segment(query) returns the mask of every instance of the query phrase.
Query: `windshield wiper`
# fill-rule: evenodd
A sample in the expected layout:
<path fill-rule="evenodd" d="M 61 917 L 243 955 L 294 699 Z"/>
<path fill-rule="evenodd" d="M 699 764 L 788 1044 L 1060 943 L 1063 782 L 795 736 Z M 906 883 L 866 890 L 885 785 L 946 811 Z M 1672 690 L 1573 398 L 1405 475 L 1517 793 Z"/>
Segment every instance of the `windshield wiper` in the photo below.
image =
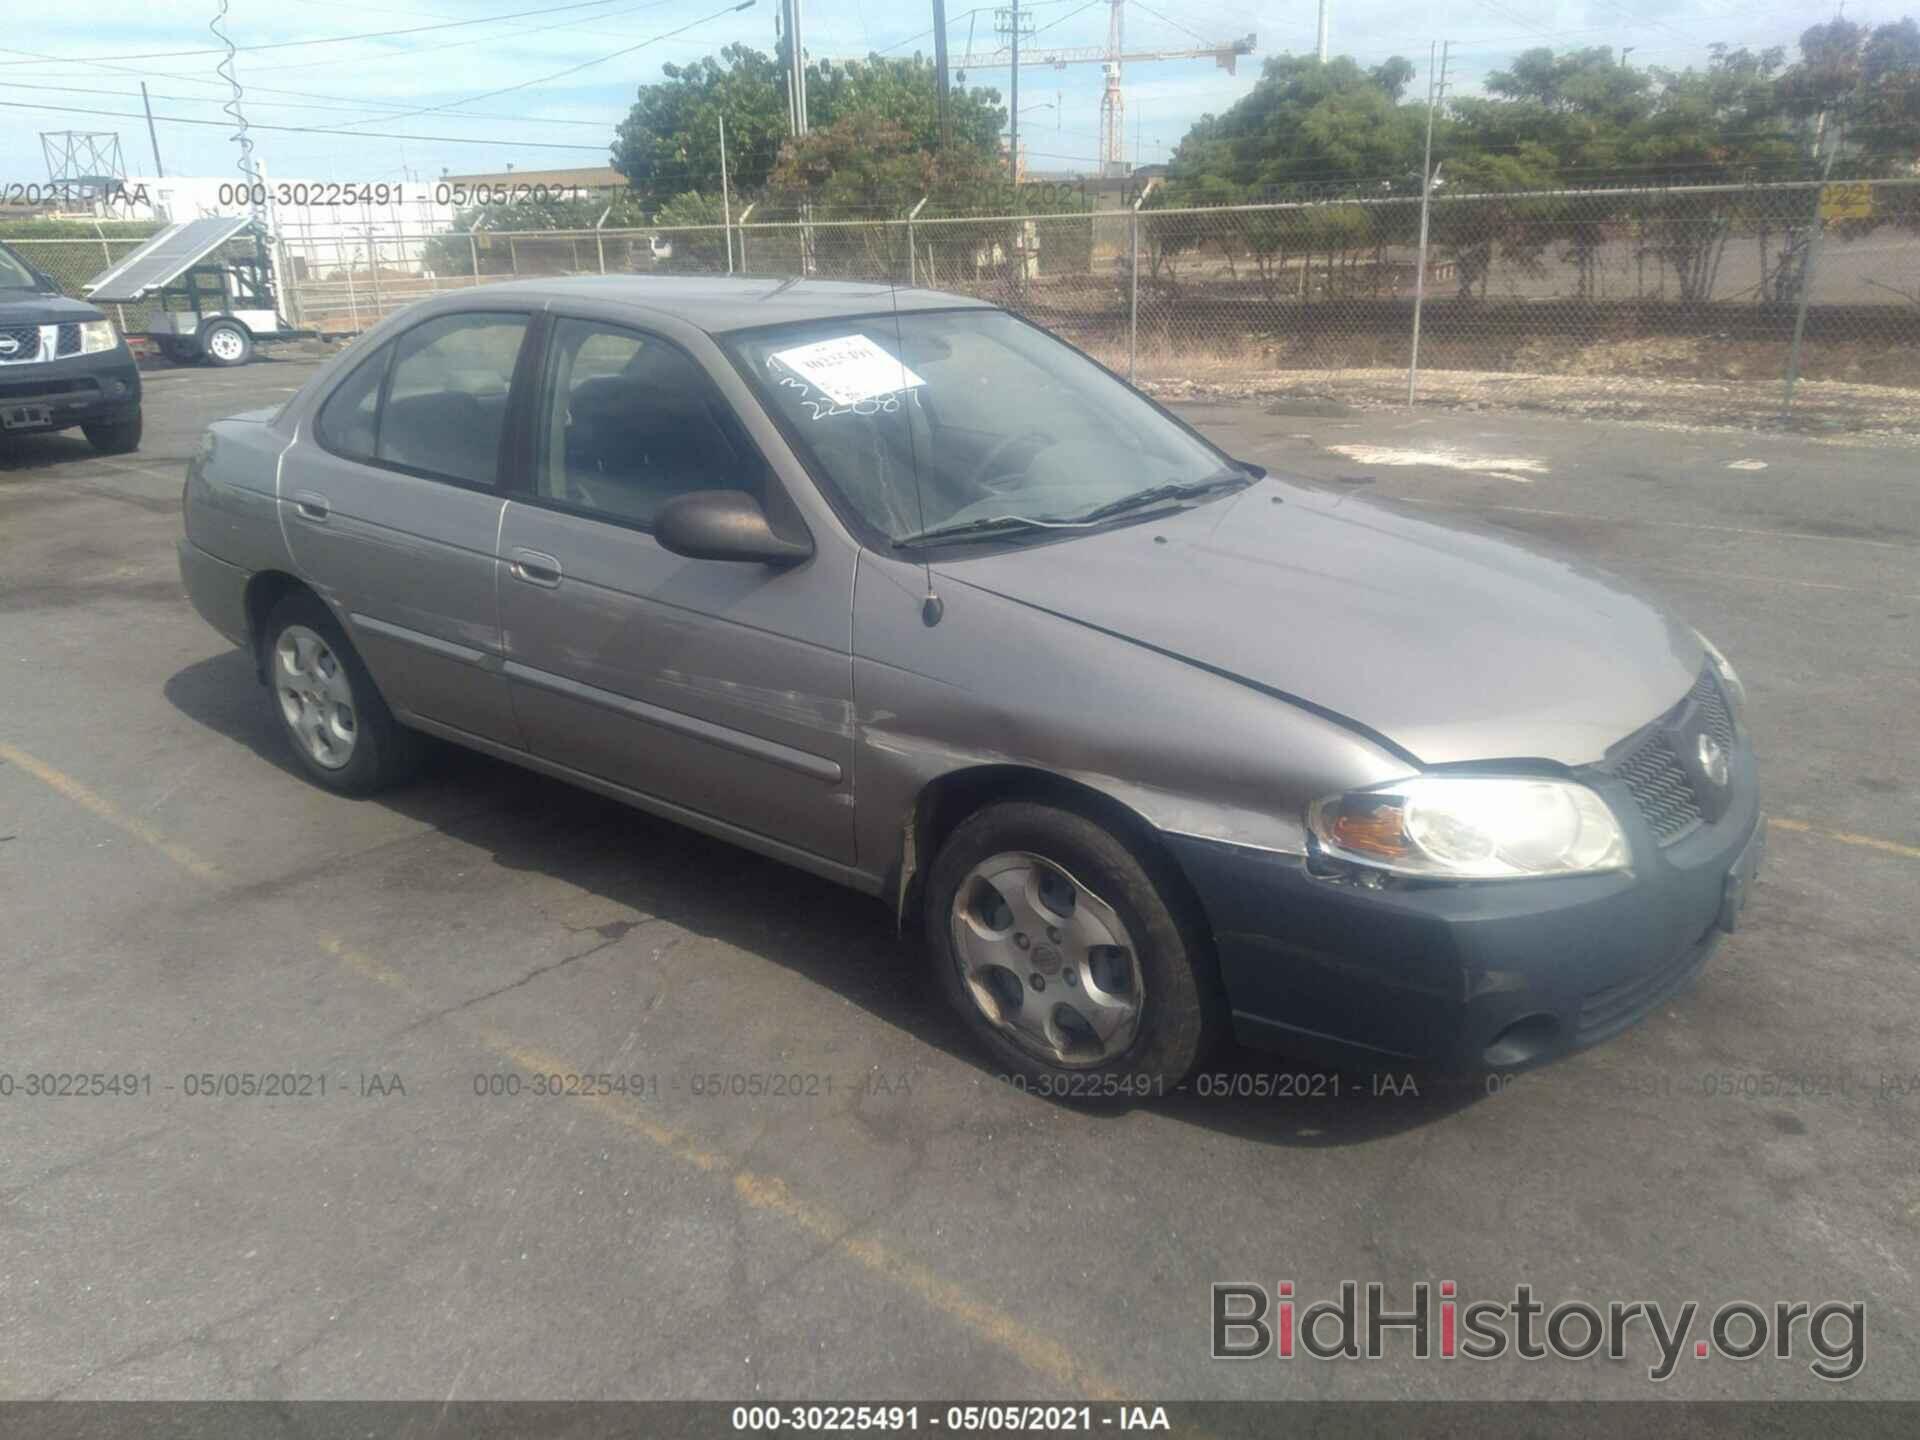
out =
<path fill-rule="evenodd" d="M 1028 530 L 1065 530 L 1090 528 L 1106 520 L 1157 504 L 1189 499 L 1222 490 L 1239 488 L 1252 483 L 1252 477 L 1242 472 L 1224 470 L 1202 481 L 1170 482 L 1145 489 L 1104 504 L 1075 517 L 1043 518 L 1005 514 L 934 526 L 900 537 L 892 542 L 898 549 L 952 541 L 988 540 Z"/>
<path fill-rule="evenodd" d="M 1005 514 L 931 526 L 897 538 L 891 543 L 899 549 L 955 541 L 989 540 L 1011 534 L 1040 529 L 1077 528 L 1079 521 L 1067 525 L 1018 515 Z"/>
<path fill-rule="evenodd" d="M 1252 483 L 1252 477 L 1238 470 L 1224 470 L 1201 481 L 1173 482 L 1152 486 L 1098 506 L 1074 518 L 1075 523 L 1085 523 L 1114 517 L 1166 502 L 1189 499 L 1226 489 L 1237 489 Z"/>

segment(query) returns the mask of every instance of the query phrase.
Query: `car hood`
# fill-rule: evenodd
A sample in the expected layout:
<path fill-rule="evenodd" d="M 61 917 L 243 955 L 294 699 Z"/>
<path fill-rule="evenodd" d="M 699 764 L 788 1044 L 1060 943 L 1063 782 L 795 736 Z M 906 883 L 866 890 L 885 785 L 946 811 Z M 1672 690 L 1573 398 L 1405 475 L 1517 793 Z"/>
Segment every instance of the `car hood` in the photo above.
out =
<path fill-rule="evenodd" d="M 1425 765 L 1527 757 L 1577 766 L 1599 760 L 1608 748 L 1676 704 L 1694 682 L 1705 657 L 1694 632 L 1601 571 L 1482 531 L 1351 496 L 1328 494 L 1271 478 L 1223 500 L 1077 539 L 950 560 L 935 567 L 942 576 L 1238 679 L 1385 738 Z"/>
<path fill-rule="evenodd" d="M 41 325 L 102 319 L 105 315 L 94 305 L 68 297 L 42 292 L 0 288 L 0 326 Z"/>

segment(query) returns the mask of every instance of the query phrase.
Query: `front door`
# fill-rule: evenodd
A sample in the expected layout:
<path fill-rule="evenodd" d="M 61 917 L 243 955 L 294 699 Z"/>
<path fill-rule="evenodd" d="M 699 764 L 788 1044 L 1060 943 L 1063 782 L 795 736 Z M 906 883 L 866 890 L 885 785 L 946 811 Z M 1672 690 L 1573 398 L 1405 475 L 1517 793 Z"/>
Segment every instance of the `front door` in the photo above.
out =
<path fill-rule="evenodd" d="M 665 502 L 692 490 L 740 487 L 777 506 L 777 480 L 701 366 L 687 351 L 656 335 L 582 319 L 554 318 L 535 406 L 528 490 L 510 498 L 501 530 L 499 590 L 503 647 L 514 706 L 529 749 L 538 756 L 837 862 L 853 860 L 851 681 L 848 639 L 852 557 L 829 549 L 794 567 L 686 559 L 660 548 L 650 529 Z"/>
<path fill-rule="evenodd" d="M 464 312 L 424 321 L 373 352 L 334 390 L 285 456 L 278 493 L 289 547 L 299 570 L 345 617 L 353 639 L 387 702 L 405 715 L 418 715 L 501 744 L 521 744 L 501 664 L 494 553 L 504 501 L 501 485 L 509 396 L 530 318 L 515 312 Z"/>

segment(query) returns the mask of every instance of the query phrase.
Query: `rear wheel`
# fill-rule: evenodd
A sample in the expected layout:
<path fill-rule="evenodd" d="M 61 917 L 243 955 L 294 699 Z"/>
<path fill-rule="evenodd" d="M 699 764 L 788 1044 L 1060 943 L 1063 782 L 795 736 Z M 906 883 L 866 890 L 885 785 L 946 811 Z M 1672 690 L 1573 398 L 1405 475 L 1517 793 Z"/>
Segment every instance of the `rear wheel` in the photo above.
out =
<path fill-rule="evenodd" d="M 302 592 L 285 598 L 273 609 L 264 632 L 268 679 L 274 708 L 297 761 L 308 776 L 325 787 L 346 794 L 369 794 L 405 778 L 417 765 L 418 737 L 396 722 L 337 620 L 315 596 Z"/>
<path fill-rule="evenodd" d="M 211 364 L 222 367 L 243 365 L 250 359 L 253 347 L 251 337 L 243 327 L 233 321 L 217 321 L 200 331 L 199 346 Z"/>
<path fill-rule="evenodd" d="M 1222 1032 L 1217 984 L 1203 928 L 1186 915 L 1175 880 L 1155 858 L 1135 850 L 1098 822 L 1075 811 L 1031 802 L 1005 802 L 981 810 L 958 827 L 937 856 L 927 885 L 927 939 L 944 993 L 1007 1072 L 1046 1094 L 1085 1100 L 1122 1100 L 1163 1094 L 1184 1082 Z"/>
<path fill-rule="evenodd" d="M 142 416 L 137 413 L 129 419 L 111 422 L 83 423 L 82 430 L 89 443 L 103 454 L 124 454 L 137 450 L 141 441 L 143 425 Z"/>

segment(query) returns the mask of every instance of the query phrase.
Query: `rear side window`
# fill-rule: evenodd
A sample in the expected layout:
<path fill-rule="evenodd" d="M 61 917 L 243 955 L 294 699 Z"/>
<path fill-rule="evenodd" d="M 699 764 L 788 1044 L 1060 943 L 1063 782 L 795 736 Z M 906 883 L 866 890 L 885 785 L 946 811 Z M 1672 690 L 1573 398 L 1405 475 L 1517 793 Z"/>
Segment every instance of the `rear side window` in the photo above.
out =
<path fill-rule="evenodd" d="M 525 315 L 465 312 L 432 320 L 405 332 L 358 368 L 325 402 L 317 420 L 317 437 L 326 448 L 344 456 L 477 486 L 493 487 L 497 480 L 513 375 L 529 322 Z"/>
<path fill-rule="evenodd" d="M 383 347 L 354 370 L 323 404 L 316 421 L 316 431 L 321 444 L 328 450 L 348 458 L 370 460 L 374 458 L 377 436 L 377 414 L 380 391 L 392 350 L 391 344 Z"/>
<path fill-rule="evenodd" d="M 398 338 L 380 418 L 376 454 L 378 460 L 472 484 L 491 486 L 496 482 L 512 377 L 528 322 L 524 315 L 460 314 L 422 324 Z"/>

